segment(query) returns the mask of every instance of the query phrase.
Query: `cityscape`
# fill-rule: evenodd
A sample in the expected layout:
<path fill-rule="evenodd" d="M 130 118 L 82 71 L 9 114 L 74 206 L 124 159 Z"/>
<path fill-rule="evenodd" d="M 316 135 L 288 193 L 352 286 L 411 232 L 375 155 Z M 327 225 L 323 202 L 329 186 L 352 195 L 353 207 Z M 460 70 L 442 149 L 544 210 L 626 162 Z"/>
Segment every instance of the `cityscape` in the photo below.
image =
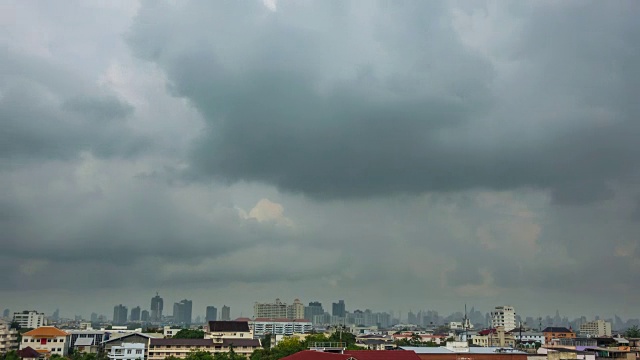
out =
<path fill-rule="evenodd" d="M 173 359 L 191 359 L 198 354 L 257 359 L 269 357 L 292 359 L 309 357 L 306 352 L 355 355 L 359 351 L 384 351 L 391 360 L 411 353 L 419 359 L 436 359 L 433 354 L 466 353 L 496 353 L 496 359 L 505 353 L 526 358 L 573 359 L 571 355 L 591 353 L 599 358 L 614 358 L 635 359 L 640 352 L 640 321 L 636 319 L 607 319 L 582 317 L 571 320 L 559 314 L 535 317 L 522 315 L 512 305 L 499 305 L 485 313 L 472 307 L 449 315 L 440 315 L 434 310 L 400 313 L 375 312 L 371 310 L 350 309 L 344 300 L 337 300 L 325 309 L 320 301 L 310 301 L 307 306 L 298 298 L 289 303 L 276 299 L 272 302 L 255 302 L 252 316 L 231 319 L 231 306 L 222 305 L 219 317 L 217 306 L 206 306 L 205 315 L 193 315 L 193 301 L 185 299 L 175 302 L 171 313 L 165 312 L 164 298 L 158 292 L 150 300 L 149 309 L 136 306 L 130 309 L 122 304 L 115 305 L 112 317 L 93 312 L 88 319 L 77 314 L 72 318 L 61 316 L 58 309 L 49 316 L 35 310 L 16 311 L 4 310 L 0 324 L 0 350 L 4 357 L 47 358 L 71 356 L 75 359 L 95 360 L 99 356 L 108 360 Z M 401 353 L 385 351 L 405 350 Z"/>

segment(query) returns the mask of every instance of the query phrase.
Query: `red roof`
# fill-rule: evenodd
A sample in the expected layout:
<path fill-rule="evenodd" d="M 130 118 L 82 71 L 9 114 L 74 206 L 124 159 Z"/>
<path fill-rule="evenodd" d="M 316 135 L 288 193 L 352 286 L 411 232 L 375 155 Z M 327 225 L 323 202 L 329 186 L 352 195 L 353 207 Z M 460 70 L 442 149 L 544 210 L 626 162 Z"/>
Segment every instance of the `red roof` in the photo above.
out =
<path fill-rule="evenodd" d="M 355 358 L 358 360 L 420 360 L 420 358 L 414 351 L 400 350 L 345 350 L 344 354 Z"/>
<path fill-rule="evenodd" d="M 420 360 L 420 357 L 414 351 L 398 350 L 345 350 L 344 354 L 339 354 L 309 350 L 305 350 L 286 357 L 280 360 L 347 360 L 352 357 L 356 360 Z"/>
<path fill-rule="evenodd" d="M 28 346 L 23 349 L 17 351 L 19 357 L 22 358 L 38 358 L 40 357 L 40 353 L 32 348 Z"/>
<path fill-rule="evenodd" d="M 280 360 L 346 360 L 352 356 L 342 354 L 332 353 L 310 350 L 305 350 L 293 354 L 283 358 Z"/>

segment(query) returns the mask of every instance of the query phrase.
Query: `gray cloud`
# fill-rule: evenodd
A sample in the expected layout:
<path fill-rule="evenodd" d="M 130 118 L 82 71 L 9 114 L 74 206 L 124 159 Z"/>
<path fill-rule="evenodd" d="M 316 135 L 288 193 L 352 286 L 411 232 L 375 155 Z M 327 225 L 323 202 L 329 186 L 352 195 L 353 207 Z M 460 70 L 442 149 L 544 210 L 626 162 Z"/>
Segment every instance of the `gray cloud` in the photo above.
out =
<path fill-rule="evenodd" d="M 116 303 L 145 304 L 158 289 L 168 302 L 186 297 L 194 300 L 196 315 L 207 305 L 233 304 L 234 315 L 271 298 L 331 301 L 344 297 L 350 310 L 367 307 L 377 310 L 459 310 L 465 301 L 483 309 L 510 302 L 522 314 L 555 311 L 558 303 L 573 303 L 566 311 L 590 314 L 614 310 L 629 315 L 637 314 L 638 228 L 638 106 L 635 96 L 640 81 L 636 72 L 638 27 L 627 2 L 516 3 L 497 7 L 489 3 L 279 2 L 273 13 L 260 2 L 185 3 L 144 2 L 135 17 L 135 2 L 115 3 L 54 6 L 16 3 L 14 13 L 22 20 L 0 36 L 7 46 L 0 54 L 0 117 L 4 130 L 0 138 L 0 220 L 1 238 L 0 297 L 6 306 L 81 312 L 107 311 Z M 58 14 L 74 14 L 73 23 L 60 23 Z M 25 25 L 39 21 L 44 35 Z M 266 208 L 251 212 L 265 198 Z M 619 300 L 612 310 L 610 293 Z"/>
<path fill-rule="evenodd" d="M 477 188 L 500 190 L 528 187 L 550 190 L 556 202 L 574 204 L 610 198 L 609 182 L 626 178 L 638 168 L 636 138 L 640 135 L 639 110 L 633 95 L 640 87 L 640 80 L 629 67 L 638 61 L 636 38 L 640 35 L 631 13 L 619 10 L 630 4 L 572 3 L 554 7 L 542 5 L 519 9 L 521 41 L 509 53 L 501 49 L 495 53 L 515 68 L 508 74 L 502 65 L 463 45 L 445 7 L 432 3 L 404 3 L 398 7 L 347 4 L 336 10 L 335 4 L 320 3 L 301 5 L 283 2 L 274 14 L 260 6 L 188 4 L 169 11 L 156 3 L 142 8 L 130 34 L 130 44 L 135 53 L 165 69 L 171 91 L 192 101 L 208 121 L 206 131 L 194 148 L 190 162 L 192 175 L 237 181 L 259 181 L 319 198 L 362 197 L 395 193 L 446 192 Z M 175 26 L 170 33 L 160 25 L 169 13 Z M 245 21 L 236 23 L 234 16 L 221 17 L 228 12 L 243 11 Z M 585 16 L 571 16 L 577 10 Z M 189 41 L 177 34 L 189 34 Z"/>
<path fill-rule="evenodd" d="M 97 156 L 107 157 L 114 156 L 131 156 L 150 146 L 149 140 L 134 134 L 127 126 L 125 119 L 135 111 L 132 106 L 110 94 L 101 91 L 75 75 L 64 67 L 54 65 L 44 60 L 28 55 L 11 52 L 5 49 L 0 51 L 0 59 L 4 65 L 0 75 L 0 116 L 4 130 L 0 136 L 0 157 L 17 164 L 25 160 L 60 159 L 68 159 L 76 157 L 83 151 L 88 151 Z"/>

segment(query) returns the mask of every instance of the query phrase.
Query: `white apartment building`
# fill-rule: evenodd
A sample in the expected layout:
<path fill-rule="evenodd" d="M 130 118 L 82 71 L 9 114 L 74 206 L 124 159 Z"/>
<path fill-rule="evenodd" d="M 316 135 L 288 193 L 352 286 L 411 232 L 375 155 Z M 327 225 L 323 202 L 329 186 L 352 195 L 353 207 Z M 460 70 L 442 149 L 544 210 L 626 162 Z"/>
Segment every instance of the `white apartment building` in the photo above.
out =
<path fill-rule="evenodd" d="M 6 323 L 7 322 L 0 321 L 0 354 L 2 354 L 12 350 L 18 350 L 18 330 L 10 328 L 10 324 Z"/>
<path fill-rule="evenodd" d="M 293 304 L 289 305 L 280 301 L 280 299 L 276 299 L 274 303 L 259 303 L 257 301 L 254 305 L 254 318 L 273 318 L 302 319 L 304 318 L 304 304 L 298 299 L 294 300 Z"/>
<path fill-rule="evenodd" d="M 493 328 L 503 327 L 506 332 L 508 332 L 516 328 L 517 324 L 516 323 L 515 315 L 516 315 L 514 308 L 511 306 L 497 306 L 491 314 L 492 324 Z"/>
<path fill-rule="evenodd" d="M 118 346 L 112 346 L 107 356 L 108 356 L 109 360 L 143 360 L 145 357 L 145 349 L 146 345 L 143 343 L 123 343 Z"/>
<path fill-rule="evenodd" d="M 30 347 L 47 357 L 56 354 L 62 356 L 67 356 L 70 342 L 68 333 L 52 326 L 43 326 L 25 333 L 24 332 L 20 346 L 20 350 Z"/>
<path fill-rule="evenodd" d="M 579 328 L 580 334 L 584 336 L 595 337 L 600 337 L 605 336 L 610 337 L 612 333 L 611 327 L 611 323 L 600 319 L 597 320 L 581 324 Z"/>
<path fill-rule="evenodd" d="M 303 319 L 292 320 L 282 319 L 277 319 L 257 318 L 251 322 L 253 330 L 255 336 L 262 336 L 266 334 L 287 335 L 311 333 L 313 327 L 311 322 Z"/>
<path fill-rule="evenodd" d="M 46 325 L 46 321 L 45 318 L 44 313 L 39 313 L 36 311 L 32 310 L 30 311 L 26 311 L 18 312 L 14 313 L 13 318 L 13 322 L 18 323 L 21 328 L 25 329 L 29 328 L 31 329 L 35 329 Z"/>

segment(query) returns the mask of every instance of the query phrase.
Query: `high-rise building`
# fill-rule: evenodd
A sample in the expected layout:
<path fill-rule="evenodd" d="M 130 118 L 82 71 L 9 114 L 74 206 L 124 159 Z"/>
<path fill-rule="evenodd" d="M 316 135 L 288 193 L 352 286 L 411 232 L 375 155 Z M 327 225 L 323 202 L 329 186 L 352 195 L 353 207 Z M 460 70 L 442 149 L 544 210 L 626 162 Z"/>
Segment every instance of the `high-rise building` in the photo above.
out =
<path fill-rule="evenodd" d="M 332 303 L 332 315 L 334 316 L 341 317 L 345 317 L 346 313 L 346 309 L 344 300 L 339 300 L 338 303 Z"/>
<path fill-rule="evenodd" d="M 127 307 L 121 304 L 114 306 L 113 324 L 116 325 L 122 325 L 126 324 L 128 311 Z"/>
<path fill-rule="evenodd" d="M 139 321 L 141 320 L 140 315 L 141 317 L 141 310 L 140 306 L 135 306 L 137 307 L 132 308 L 130 314 L 130 321 L 135 322 Z"/>
<path fill-rule="evenodd" d="M 207 306 L 206 309 L 206 322 L 212 321 L 216 321 L 217 319 L 217 308 L 214 306 Z"/>
<path fill-rule="evenodd" d="M 163 300 L 159 295 L 157 292 L 155 296 L 151 299 L 151 306 L 150 311 L 151 309 L 150 317 L 152 322 L 158 322 L 162 320 L 163 304 Z"/>
<path fill-rule="evenodd" d="M 173 314 L 174 322 L 179 324 L 183 324 L 189 326 L 192 320 L 192 301 L 185 299 L 177 303 L 174 303 Z"/>
<path fill-rule="evenodd" d="M 46 325 L 44 313 L 39 313 L 36 311 L 32 310 L 28 311 L 17 312 L 13 314 L 13 322 L 17 322 L 20 327 L 24 329 L 28 328 L 35 329 Z"/>
<path fill-rule="evenodd" d="M 223 305 L 222 309 L 221 310 L 221 319 L 219 319 L 223 321 L 227 321 L 231 320 L 230 313 L 230 307 Z"/>
<path fill-rule="evenodd" d="M 287 306 L 287 318 L 295 320 L 296 319 L 304 319 L 304 306 L 302 302 L 298 299 L 295 299 L 293 303 L 293 304 Z"/>
<path fill-rule="evenodd" d="M 294 300 L 293 304 L 289 305 L 280 301 L 280 299 L 276 299 L 274 303 L 260 303 L 256 302 L 254 305 L 254 317 L 257 318 L 284 319 L 284 318 L 291 319 L 304 319 L 304 304 L 298 299 Z"/>
<path fill-rule="evenodd" d="M 612 326 L 611 322 L 607 322 L 601 319 L 593 321 L 584 323 L 579 326 L 580 335 L 584 336 L 595 337 L 610 337 L 612 333 Z"/>
<path fill-rule="evenodd" d="M 149 322 L 150 320 L 150 314 L 148 310 L 142 310 L 141 315 L 141 321 L 144 322 Z"/>
<path fill-rule="evenodd" d="M 98 321 L 98 314 L 94 312 L 95 313 L 91 313 L 90 317 L 90 321 L 93 323 L 99 322 Z"/>
<path fill-rule="evenodd" d="M 254 305 L 254 318 L 274 318 L 272 319 L 281 318 L 287 318 L 287 304 L 282 302 L 277 298 L 274 303 L 260 303 L 256 302 Z"/>
<path fill-rule="evenodd" d="M 10 310 L 8 309 L 4 309 L 3 314 L 3 318 L 8 319 L 10 315 Z"/>
<path fill-rule="evenodd" d="M 495 328 L 499 327 L 503 327 L 505 332 L 509 332 L 517 327 L 515 316 L 516 316 L 514 308 L 511 306 L 497 306 L 491 314 L 492 327 Z"/>
<path fill-rule="evenodd" d="M 53 313 L 51 317 L 52 320 L 56 322 L 59 320 L 59 309 L 56 309 Z"/>
<path fill-rule="evenodd" d="M 309 302 L 309 305 L 305 307 L 304 312 L 304 319 L 308 320 L 313 321 L 314 317 L 315 316 L 324 314 L 324 310 L 321 303 L 317 301 L 313 302 Z"/>

